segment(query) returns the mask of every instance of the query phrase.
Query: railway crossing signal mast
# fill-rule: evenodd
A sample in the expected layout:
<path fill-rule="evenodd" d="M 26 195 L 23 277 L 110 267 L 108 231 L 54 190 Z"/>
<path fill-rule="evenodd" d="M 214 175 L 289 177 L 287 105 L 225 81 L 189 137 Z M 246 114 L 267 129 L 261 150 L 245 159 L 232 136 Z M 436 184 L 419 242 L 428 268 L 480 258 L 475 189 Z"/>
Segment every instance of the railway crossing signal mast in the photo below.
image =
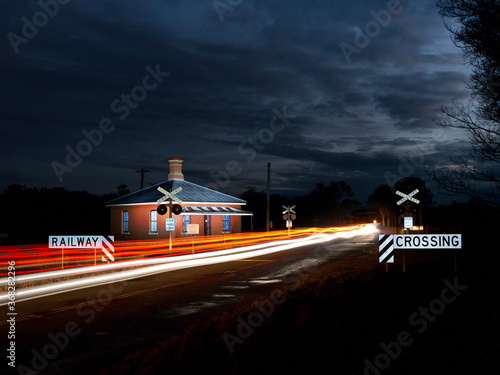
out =
<path fill-rule="evenodd" d="M 403 216 L 409 217 L 410 213 L 410 209 L 413 204 L 413 203 L 418 204 L 420 204 L 420 200 L 419 200 L 413 197 L 420 191 L 416 189 L 409 194 L 405 194 L 399 191 L 396 191 L 396 194 L 402 197 L 397 203 L 398 206 L 403 204 L 404 203 L 405 203 L 404 207 L 406 212 Z M 421 211 L 421 204 L 420 207 L 420 226 L 422 226 Z"/>
<path fill-rule="evenodd" d="M 281 206 L 286 209 L 283 212 L 283 219 L 286 220 L 286 225 L 288 229 L 288 233 L 290 236 L 290 229 L 292 226 L 292 221 L 296 219 L 295 211 L 293 211 L 293 208 L 297 207 L 294 204 L 292 207 L 288 206 L 289 207 Z"/>
<path fill-rule="evenodd" d="M 183 210 L 181 205 L 182 201 L 174 195 L 182 191 L 182 187 L 177 188 L 173 192 L 171 188 L 167 191 L 160 187 L 156 189 L 165 195 L 157 200 L 158 205 L 157 209 L 158 214 L 165 215 L 168 211 L 169 217 L 167 220 L 170 226 L 166 229 L 169 231 L 169 250 L 172 251 L 172 233 L 175 229 L 175 222 L 172 218 L 172 212 L 176 215 L 181 214 Z M 170 202 L 167 204 L 160 204 L 165 201 L 167 200 Z M 174 205 L 172 201 L 177 202 Z"/>
<path fill-rule="evenodd" d="M 412 203 L 419 204 L 420 200 L 413 198 L 419 191 L 420 190 L 416 189 L 409 194 L 405 194 L 399 191 L 396 191 L 396 194 L 402 197 L 397 203 L 397 205 L 401 205 L 401 204 L 405 203 L 405 217 L 409 217 L 410 213 L 410 207 L 414 204 Z M 403 272 L 405 272 L 405 252 L 403 249 Z M 420 207 L 420 226 L 422 225 L 421 214 L 421 204 Z M 413 229 L 414 222 L 413 224 L 413 219 L 411 219 L 412 225 L 411 223 Z M 387 270 L 387 262 L 386 264 L 386 272 Z M 399 219 L 398 221 L 398 228 L 399 226 Z"/>

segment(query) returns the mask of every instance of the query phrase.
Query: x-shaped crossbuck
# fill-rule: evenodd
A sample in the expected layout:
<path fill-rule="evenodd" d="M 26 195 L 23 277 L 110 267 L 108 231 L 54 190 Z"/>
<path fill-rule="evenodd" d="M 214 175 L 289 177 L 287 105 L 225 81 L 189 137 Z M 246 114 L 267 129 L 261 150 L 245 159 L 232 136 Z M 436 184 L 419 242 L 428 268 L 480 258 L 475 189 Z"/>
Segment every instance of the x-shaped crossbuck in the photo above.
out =
<path fill-rule="evenodd" d="M 290 209 L 290 213 L 294 214 L 297 212 L 293 211 L 293 207 L 294 209 L 296 206 L 297 205 L 293 205 L 293 206 L 289 208 Z M 288 207 L 283 206 L 281 207 L 285 208 L 286 211 L 283 211 L 283 214 L 289 213 L 288 212 Z"/>
<path fill-rule="evenodd" d="M 417 204 L 419 204 L 420 201 L 412 197 L 420 191 L 417 189 L 415 190 L 409 194 L 405 194 L 399 191 L 396 191 L 396 194 L 403 197 L 403 198 L 398 201 L 397 204 L 398 206 L 407 200 L 411 201 Z"/>
<path fill-rule="evenodd" d="M 157 202 L 159 204 L 169 199 L 171 199 L 176 202 L 180 204 L 182 203 L 182 200 L 178 199 L 180 198 L 175 197 L 175 194 L 180 193 L 178 192 L 182 191 L 182 187 L 180 187 L 171 192 L 169 192 L 166 190 L 160 187 L 159 187 L 156 189 L 165 195 L 165 196 L 158 199 Z"/>

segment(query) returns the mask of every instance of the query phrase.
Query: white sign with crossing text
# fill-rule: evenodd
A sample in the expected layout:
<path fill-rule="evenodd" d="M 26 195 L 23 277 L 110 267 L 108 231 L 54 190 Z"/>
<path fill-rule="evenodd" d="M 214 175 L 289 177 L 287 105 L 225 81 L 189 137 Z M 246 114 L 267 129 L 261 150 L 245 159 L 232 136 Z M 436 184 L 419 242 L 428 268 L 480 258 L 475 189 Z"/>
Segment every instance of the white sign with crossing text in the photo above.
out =
<path fill-rule="evenodd" d="M 462 247 L 461 234 L 414 234 L 410 235 L 393 235 L 394 248 L 411 250 L 414 249 L 461 249 Z"/>

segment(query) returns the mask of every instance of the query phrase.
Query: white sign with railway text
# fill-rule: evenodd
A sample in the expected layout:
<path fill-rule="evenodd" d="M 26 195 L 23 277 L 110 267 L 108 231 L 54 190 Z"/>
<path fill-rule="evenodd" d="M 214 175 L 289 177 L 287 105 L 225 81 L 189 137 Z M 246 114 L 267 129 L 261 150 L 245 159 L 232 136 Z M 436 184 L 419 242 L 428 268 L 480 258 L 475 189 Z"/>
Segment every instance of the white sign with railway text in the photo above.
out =
<path fill-rule="evenodd" d="M 48 248 L 70 249 L 72 248 L 76 249 L 85 248 L 101 248 L 104 255 L 102 257 L 102 261 L 114 261 L 114 256 L 110 253 L 114 253 L 114 236 L 109 236 L 86 235 L 82 236 L 49 236 L 49 241 Z"/>

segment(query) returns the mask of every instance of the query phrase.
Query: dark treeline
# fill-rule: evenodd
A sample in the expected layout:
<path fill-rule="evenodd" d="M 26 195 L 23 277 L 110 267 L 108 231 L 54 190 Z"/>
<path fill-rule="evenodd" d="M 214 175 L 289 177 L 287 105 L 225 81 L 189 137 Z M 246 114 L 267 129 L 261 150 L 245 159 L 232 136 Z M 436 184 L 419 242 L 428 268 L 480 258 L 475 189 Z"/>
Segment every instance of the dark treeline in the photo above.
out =
<path fill-rule="evenodd" d="M 297 218 L 293 223 L 294 227 L 327 226 L 339 225 L 353 218 L 351 214 L 356 214 L 356 211 L 362 210 L 363 206 L 358 202 L 348 198 L 353 195 L 351 188 L 343 181 L 338 182 L 332 182 L 327 186 L 321 183 L 317 183 L 314 189 L 308 194 L 290 199 L 277 194 L 270 195 L 270 220 L 272 223 L 272 229 L 283 229 L 287 227 L 283 218 L 284 207 L 293 206 L 297 206 L 293 210 L 297 212 Z M 259 191 L 251 187 L 238 197 L 247 201 L 246 209 L 254 213 L 253 222 L 253 229 L 257 231 L 265 230 L 266 222 L 267 196 L 265 192 Z M 243 231 L 249 231 L 251 223 L 249 219 L 243 221 Z"/>
<path fill-rule="evenodd" d="M 476 234 L 494 230 L 494 226 L 499 222 L 499 210 L 472 198 L 466 203 L 453 203 L 449 205 L 437 205 L 433 200 L 433 194 L 426 186 L 425 181 L 418 177 L 407 177 L 396 182 L 394 186 L 382 185 L 378 186 L 369 197 L 366 206 L 351 198 L 353 194 L 352 189 L 344 181 L 332 182 L 327 186 L 318 183 L 310 193 L 290 199 L 275 194 L 270 196 L 270 219 L 273 229 L 286 229 L 283 217 L 284 206 L 295 206 L 297 218 L 293 223 L 293 227 L 330 226 L 366 223 L 376 220 L 386 226 L 403 228 L 403 216 L 410 216 L 414 218 L 414 225 L 425 227 L 425 231 L 434 229 L 444 231 L 459 233 L 473 232 Z M 253 224 L 248 217 L 243 219 L 243 231 L 249 231 L 252 223 L 255 231 L 266 230 L 266 193 L 251 187 L 238 197 L 247 201 L 246 209 L 254 213 Z M 417 189 L 418 193 L 414 196 L 419 200 L 419 204 L 404 202 L 398 205 L 397 201 L 402 198 L 396 191 L 408 194 Z"/>
<path fill-rule="evenodd" d="M 293 222 L 293 227 L 307 227 L 314 226 L 318 227 L 353 224 L 372 222 L 376 220 L 386 226 L 395 226 L 403 214 L 407 214 L 406 210 L 396 204 L 398 196 L 394 193 L 398 190 L 408 193 L 419 188 L 419 197 L 422 201 L 422 210 L 412 207 L 408 213 L 411 216 L 419 217 L 422 211 L 427 212 L 432 203 L 432 194 L 426 187 L 424 181 L 417 177 L 408 177 L 397 182 L 395 186 L 381 185 L 377 187 L 369 198 L 366 206 L 351 198 L 354 194 L 351 188 L 345 181 L 331 182 L 328 186 L 318 182 L 315 187 L 310 193 L 290 199 L 277 195 L 271 195 L 270 200 L 270 220 L 274 229 L 285 229 L 285 221 L 283 217 L 284 206 L 291 206 L 296 205 L 297 219 Z M 254 213 L 253 223 L 248 219 L 243 222 L 243 230 L 249 230 L 252 223 L 254 230 L 264 230 L 266 226 L 266 194 L 251 187 L 239 197 L 247 201 L 246 208 Z"/>
<path fill-rule="evenodd" d="M 19 185 L 9 185 L 0 196 L 0 235 L 1 245 L 18 244 L 37 244 L 48 243 L 48 235 L 86 234 L 103 235 L 109 233 L 109 210 L 104 203 L 114 198 L 119 194 L 93 195 L 83 191 L 68 191 L 63 188 L 29 188 Z"/>
<path fill-rule="evenodd" d="M 472 199 L 467 203 L 455 203 L 437 206 L 432 199 L 432 193 L 427 189 L 423 180 L 417 177 L 408 177 L 399 181 L 393 186 L 381 185 L 374 189 L 366 206 L 351 198 L 353 194 L 351 187 L 344 181 L 332 182 L 328 185 L 318 183 L 310 193 L 290 199 L 274 193 L 270 197 L 270 220 L 274 230 L 286 228 L 283 213 L 284 207 L 296 205 L 296 219 L 293 223 L 294 228 L 317 226 L 322 227 L 372 222 L 376 220 L 387 226 L 401 226 L 402 217 L 408 215 L 414 217 L 415 225 L 420 225 L 420 215 L 424 226 L 439 228 L 446 231 L 483 233 L 488 230 L 494 230 L 499 221 L 499 212 L 487 205 Z M 104 235 L 109 234 L 109 208 L 105 207 L 105 202 L 130 192 L 125 185 L 119 185 L 115 194 L 95 195 L 82 191 L 68 191 L 62 188 L 29 188 L 19 185 L 9 185 L 0 195 L 0 245 L 46 243 L 49 235 Z M 243 208 L 254 213 L 253 219 L 244 216 L 242 223 L 243 231 L 263 231 L 266 227 L 267 195 L 263 192 L 251 187 L 238 197 L 247 201 L 247 205 Z M 420 192 L 414 196 L 420 200 L 420 205 L 396 205 L 399 196 L 394 193 L 399 190 L 407 194 L 418 188 Z"/>

